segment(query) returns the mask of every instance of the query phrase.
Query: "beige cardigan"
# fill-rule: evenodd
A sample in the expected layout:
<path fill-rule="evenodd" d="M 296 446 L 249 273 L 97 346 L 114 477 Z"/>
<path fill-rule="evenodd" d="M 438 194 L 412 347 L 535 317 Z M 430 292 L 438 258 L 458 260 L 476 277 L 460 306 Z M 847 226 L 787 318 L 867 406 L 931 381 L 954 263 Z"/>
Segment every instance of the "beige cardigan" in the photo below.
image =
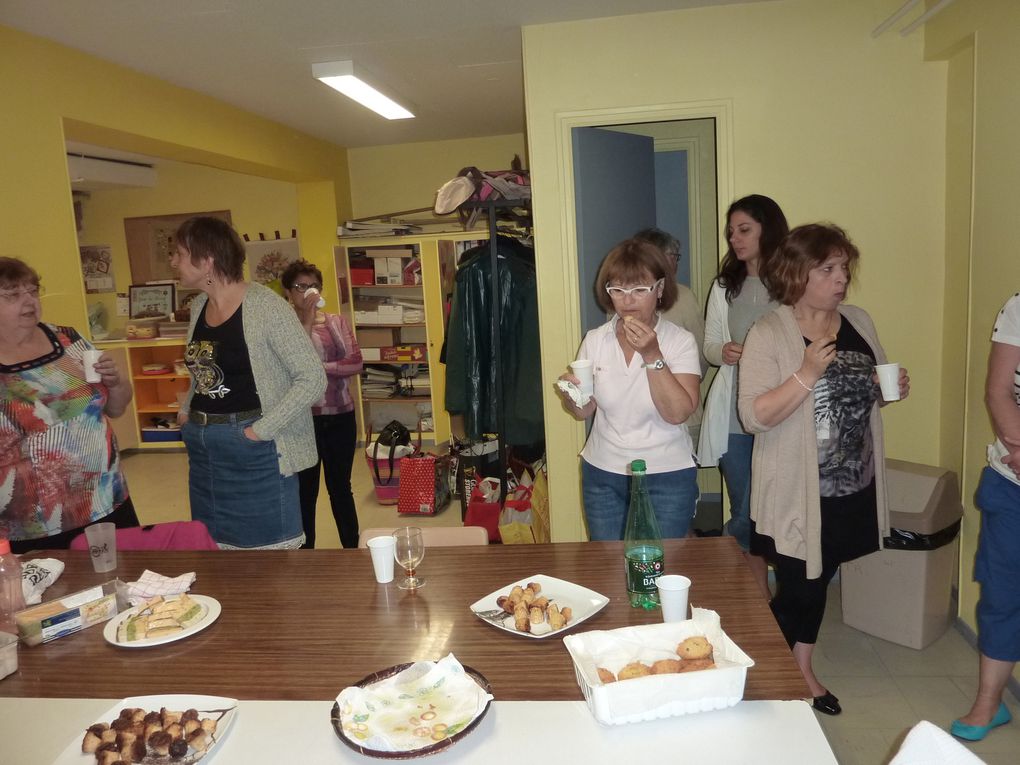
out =
<path fill-rule="evenodd" d="M 751 511 L 758 532 L 774 538 L 777 553 L 806 561 L 807 578 L 819 578 L 822 569 L 820 496 L 813 394 L 809 394 L 801 406 L 783 421 L 771 427 L 762 424 L 754 416 L 754 399 L 779 386 L 801 367 L 805 350 L 803 338 L 790 306 L 782 306 L 755 323 L 747 335 L 739 367 L 738 411 L 745 429 L 756 436 L 752 458 Z M 879 540 L 888 533 L 889 524 L 886 497 L 885 460 L 880 406 L 877 401 L 871 413 L 870 422 L 874 451 Z M 875 354 L 877 364 L 885 363 L 886 357 L 872 321 L 864 310 L 844 304 L 838 311 L 861 335 Z"/>

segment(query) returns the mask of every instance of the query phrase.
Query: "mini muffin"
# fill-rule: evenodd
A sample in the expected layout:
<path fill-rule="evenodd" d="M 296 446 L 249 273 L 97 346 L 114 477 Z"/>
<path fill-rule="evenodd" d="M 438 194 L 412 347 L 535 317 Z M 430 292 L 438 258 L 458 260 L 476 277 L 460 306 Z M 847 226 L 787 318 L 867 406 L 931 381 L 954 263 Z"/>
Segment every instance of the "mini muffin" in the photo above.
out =
<path fill-rule="evenodd" d="M 682 662 L 678 659 L 663 659 L 653 663 L 651 667 L 652 674 L 664 674 L 677 673 L 682 671 L 681 666 Z"/>
<path fill-rule="evenodd" d="M 599 680 L 604 684 L 616 682 L 617 678 L 611 671 L 603 667 L 598 667 L 597 670 Z"/>
<path fill-rule="evenodd" d="M 712 646 L 705 637 L 695 636 L 683 640 L 677 647 L 676 652 L 683 660 L 694 659 L 708 659 L 712 658 L 713 652 Z"/>
<path fill-rule="evenodd" d="M 640 662 L 631 662 L 623 667 L 618 674 L 618 680 L 624 680 L 651 675 L 651 668 Z"/>
<path fill-rule="evenodd" d="M 678 662 L 681 666 L 680 667 L 679 672 L 688 672 L 714 668 L 716 666 L 714 662 L 711 658 L 706 659 L 691 659 Z"/>

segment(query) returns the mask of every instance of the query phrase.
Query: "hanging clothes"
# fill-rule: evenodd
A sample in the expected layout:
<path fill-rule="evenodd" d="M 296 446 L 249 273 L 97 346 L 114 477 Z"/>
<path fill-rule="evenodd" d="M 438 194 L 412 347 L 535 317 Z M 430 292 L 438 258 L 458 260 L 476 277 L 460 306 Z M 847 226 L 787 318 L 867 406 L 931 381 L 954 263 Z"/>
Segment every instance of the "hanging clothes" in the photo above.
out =
<path fill-rule="evenodd" d="M 491 293 L 491 254 L 488 242 L 467 252 L 457 273 L 447 335 L 446 362 L 447 366 L 446 407 L 451 414 L 463 414 L 466 436 L 475 439 L 486 433 L 501 433 L 505 443 L 512 445 L 533 444 L 544 439 L 543 409 L 541 382 L 537 291 L 533 249 L 509 237 L 499 236 L 497 266 L 500 300 L 497 307 Z M 498 323 L 502 373 L 502 403 L 496 400 L 496 361 L 491 339 L 491 325 L 494 308 Z M 503 403 L 503 428 L 499 429 L 498 408 Z"/>

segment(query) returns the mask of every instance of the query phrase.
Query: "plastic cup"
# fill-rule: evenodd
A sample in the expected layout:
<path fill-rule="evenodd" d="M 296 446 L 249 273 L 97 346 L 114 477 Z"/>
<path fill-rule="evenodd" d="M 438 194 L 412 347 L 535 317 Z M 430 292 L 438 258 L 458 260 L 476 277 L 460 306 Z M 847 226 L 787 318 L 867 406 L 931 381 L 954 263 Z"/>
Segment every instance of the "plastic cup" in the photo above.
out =
<path fill-rule="evenodd" d="M 368 539 L 367 545 L 371 553 L 374 572 L 378 583 L 384 584 L 394 581 L 394 557 L 395 539 L 390 535 L 385 535 Z"/>
<path fill-rule="evenodd" d="M 878 377 L 883 399 L 888 402 L 900 400 L 899 381 L 900 363 L 890 363 L 875 366 Z"/>
<path fill-rule="evenodd" d="M 87 350 L 83 352 L 82 362 L 84 369 L 86 382 L 93 383 L 97 383 L 101 382 L 101 375 L 94 369 L 94 365 L 99 361 L 102 351 L 98 350 Z"/>
<path fill-rule="evenodd" d="M 593 362 L 590 360 L 577 360 L 570 363 L 570 368 L 572 372 L 579 380 L 579 389 L 586 400 L 593 395 L 593 385 L 594 381 L 593 372 Z"/>
<path fill-rule="evenodd" d="M 17 635 L 2 631 L 0 631 L 0 680 L 18 670 L 18 639 Z"/>
<path fill-rule="evenodd" d="M 318 296 L 316 307 L 321 309 L 321 308 L 325 307 L 325 301 L 322 297 L 318 289 L 313 287 L 311 287 L 306 290 L 306 294 L 312 294 Z"/>
<path fill-rule="evenodd" d="M 116 532 L 115 524 L 111 522 L 101 522 L 86 527 L 85 532 L 94 569 L 98 573 L 109 572 L 117 567 Z"/>
<path fill-rule="evenodd" d="M 676 622 L 688 619 L 688 597 L 691 581 L 688 577 L 680 575 L 661 575 L 656 581 L 664 622 Z"/>

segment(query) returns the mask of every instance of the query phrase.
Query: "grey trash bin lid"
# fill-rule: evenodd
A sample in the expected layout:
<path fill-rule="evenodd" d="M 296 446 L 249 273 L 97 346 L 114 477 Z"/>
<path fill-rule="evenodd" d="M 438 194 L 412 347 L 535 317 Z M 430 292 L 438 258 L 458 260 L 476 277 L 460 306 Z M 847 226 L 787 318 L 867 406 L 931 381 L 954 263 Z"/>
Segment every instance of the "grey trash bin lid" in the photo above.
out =
<path fill-rule="evenodd" d="M 886 459 L 886 478 L 890 527 L 925 534 L 933 534 L 953 524 L 962 517 L 963 511 L 956 473 L 944 468 L 892 459 Z"/>

